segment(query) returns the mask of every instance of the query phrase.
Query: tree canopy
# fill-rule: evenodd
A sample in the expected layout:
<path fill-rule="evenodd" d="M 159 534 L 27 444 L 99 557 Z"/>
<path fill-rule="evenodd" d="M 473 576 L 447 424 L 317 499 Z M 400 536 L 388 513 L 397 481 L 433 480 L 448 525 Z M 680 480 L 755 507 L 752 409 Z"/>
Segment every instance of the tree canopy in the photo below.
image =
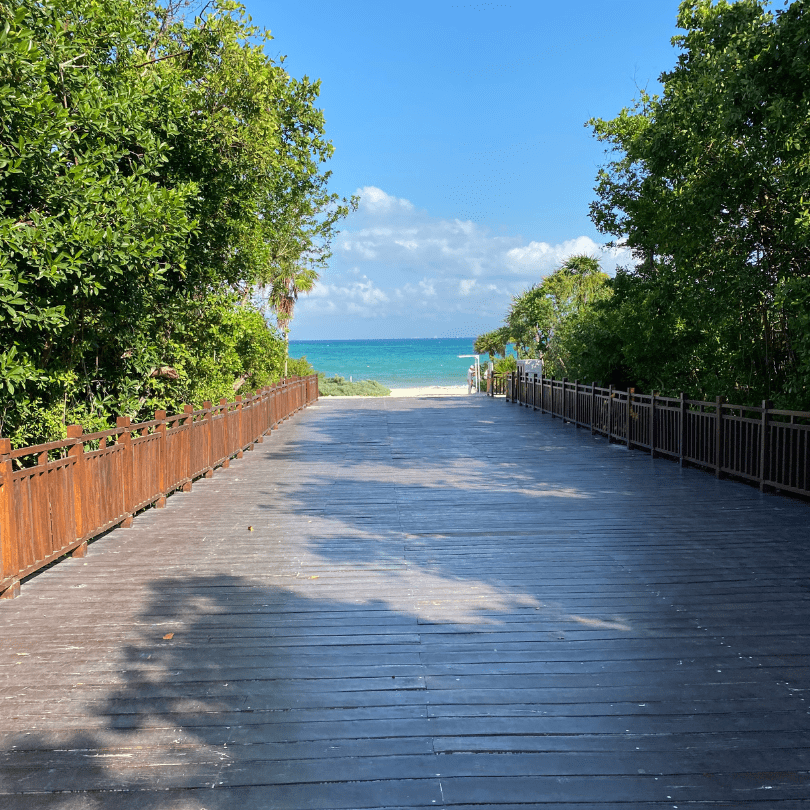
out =
<path fill-rule="evenodd" d="M 585 255 L 575 255 L 566 259 L 558 269 L 537 284 L 513 298 L 502 328 L 477 337 L 475 344 L 475 351 L 504 355 L 507 343 L 514 343 L 519 356 L 544 359 L 544 372 L 549 375 L 572 376 L 574 342 L 572 336 L 590 316 L 596 304 L 610 295 L 608 276 L 602 272 L 597 258 Z"/>
<path fill-rule="evenodd" d="M 662 95 L 642 94 L 635 105 L 611 120 L 594 119 L 589 124 L 612 153 L 598 177 L 591 217 L 599 230 L 631 248 L 639 264 L 617 275 L 613 297 L 590 327 L 590 339 L 604 346 L 598 365 L 604 377 L 673 392 L 684 390 L 708 396 L 723 395 L 742 402 L 774 397 L 785 405 L 807 407 L 810 378 L 810 120 L 810 20 L 804 0 L 775 11 L 759 0 L 688 0 L 680 5 L 677 25 L 686 32 L 672 40 L 681 52 L 673 69 L 662 75 Z"/>
<path fill-rule="evenodd" d="M 573 376 L 571 367 L 569 337 L 576 324 L 586 317 L 594 305 L 608 295 L 608 276 L 602 272 L 597 258 L 585 255 L 574 255 L 565 260 L 559 268 L 536 285 L 514 298 L 506 318 L 506 327 L 521 356 L 543 358 L 545 374 L 560 376 Z"/>
<path fill-rule="evenodd" d="M 290 268 L 310 277 L 326 263 L 337 224 L 355 202 L 330 194 L 324 165 L 334 150 L 325 135 L 323 114 L 316 106 L 319 82 L 294 78 L 264 53 L 269 34 L 254 27 L 240 3 L 218 0 L 204 17 L 190 22 L 151 0 L 0 0 L 0 432 L 19 443 L 58 436 L 66 421 L 105 422 L 112 414 L 147 415 L 151 409 L 231 395 L 242 385 L 256 387 L 277 378 L 284 362 L 284 341 L 268 326 L 257 305 L 261 291 L 289 278 Z"/>

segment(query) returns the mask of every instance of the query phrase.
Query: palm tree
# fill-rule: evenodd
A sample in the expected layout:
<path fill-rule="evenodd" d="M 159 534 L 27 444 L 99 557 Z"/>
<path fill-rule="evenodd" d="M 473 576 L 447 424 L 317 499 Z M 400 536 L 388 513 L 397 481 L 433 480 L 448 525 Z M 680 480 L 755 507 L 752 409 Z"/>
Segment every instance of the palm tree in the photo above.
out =
<path fill-rule="evenodd" d="M 285 343 L 285 359 L 284 376 L 287 376 L 287 358 L 289 354 L 289 325 L 294 316 L 294 308 L 300 293 L 307 293 L 311 291 L 319 276 L 316 270 L 310 266 L 303 266 L 294 262 L 286 262 L 278 266 L 268 286 L 267 300 L 270 307 L 275 311 L 277 324 L 284 337 Z"/>
<path fill-rule="evenodd" d="M 502 327 L 493 331 L 485 333 L 477 337 L 474 343 L 474 351 L 479 354 L 489 353 L 491 361 L 497 356 L 505 357 L 507 344 L 510 342 L 510 336 L 507 327 Z"/>

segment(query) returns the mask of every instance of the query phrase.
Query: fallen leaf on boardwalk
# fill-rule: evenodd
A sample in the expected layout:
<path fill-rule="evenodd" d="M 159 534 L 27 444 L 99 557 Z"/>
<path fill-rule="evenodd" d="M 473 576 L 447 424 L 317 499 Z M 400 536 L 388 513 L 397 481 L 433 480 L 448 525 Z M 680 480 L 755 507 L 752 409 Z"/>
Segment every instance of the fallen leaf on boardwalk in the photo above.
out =
<path fill-rule="evenodd" d="M 170 640 L 173 638 L 174 634 L 175 633 L 168 633 L 163 636 L 164 641 L 165 640 Z"/>
<path fill-rule="evenodd" d="M 252 526 L 248 526 L 248 531 L 252 531 L 254 530 Z"/>
<path fill-rule="evenodd" d="M 318 579 L 319 577 L 319 575 L 313 575 L 315 576 L 310 576 L 309 579 Z"/>

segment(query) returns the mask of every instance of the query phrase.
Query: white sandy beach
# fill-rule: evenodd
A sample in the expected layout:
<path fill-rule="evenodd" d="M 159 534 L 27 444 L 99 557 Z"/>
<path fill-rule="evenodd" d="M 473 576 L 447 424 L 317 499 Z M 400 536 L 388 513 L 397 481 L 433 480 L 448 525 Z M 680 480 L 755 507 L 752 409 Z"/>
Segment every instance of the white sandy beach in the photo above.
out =
<path fill-rule="evenodd" d="M 407 388 L 395 388 L 391 389 L 391 397 L 426 397 L 449 396 L 468 396 L 468 388 L 466 385 L 454 386 L 440 386 L 431 386 Z"/>

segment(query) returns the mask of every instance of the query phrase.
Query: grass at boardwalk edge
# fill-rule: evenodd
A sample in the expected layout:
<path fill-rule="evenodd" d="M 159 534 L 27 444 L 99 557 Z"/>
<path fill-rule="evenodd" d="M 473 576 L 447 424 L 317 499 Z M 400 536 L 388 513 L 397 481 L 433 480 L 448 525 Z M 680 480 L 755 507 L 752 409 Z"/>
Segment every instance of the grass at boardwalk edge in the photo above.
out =
<path fill-rule="evenodd" d="M 347 381 L 344 377 L 338 376 L 327 378 L 323 373 L 319 373 L 319 392 L 321 396 L 387 396 L 391 395 L 391 390 L 374 380 L 365 380 L 354 382 Z"/>
<path fill-rule="evenodd" d="M 392 391 L 374 380 L 365 380 L 354 382 L 348 381 L 343 377 L 337 375 L 327 378 L 323 372 L 318 372 L 319 392 L 320 396 L 388 396 Z M 288 358 L 288 374 L 292 376 L 307 376 L 316 372 L 307 360 L 306 355 L 299 358 Z"/>

